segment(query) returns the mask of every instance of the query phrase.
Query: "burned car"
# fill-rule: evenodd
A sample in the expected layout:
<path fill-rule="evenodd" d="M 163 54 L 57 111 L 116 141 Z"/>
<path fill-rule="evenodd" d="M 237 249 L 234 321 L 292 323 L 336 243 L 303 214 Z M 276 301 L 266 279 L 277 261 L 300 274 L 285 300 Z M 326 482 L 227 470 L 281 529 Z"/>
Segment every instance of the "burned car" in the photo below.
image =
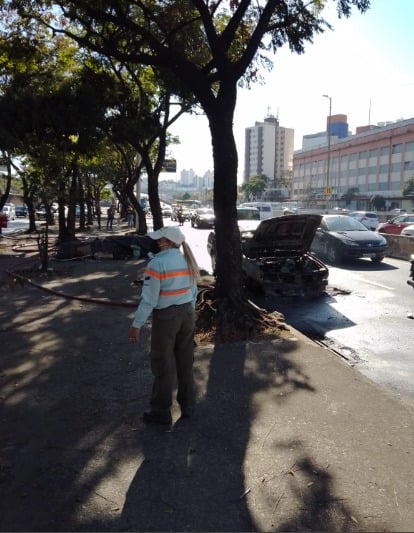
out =
<path fill-rule="evenodd" d="M 288 296 L 295 295 L 309 297 L 317 297 L 324 293 L 328 282 L 329 271 L 326 265 L 309 251 L 311 243 L 322 217 L 315 214 L 301 214 L 299 215 L 289 215 L 258 221 L 251 221 L 239 220 L 239 228 L 241 237 L 242 255 L 242 267 L 246 281 L 246 286 L 258 288 L 264 291 Z M 216 255 L 215 232 L 210 232 L 208 239 L 207 248 L 212 260 L 213 275 L 215 270 Z"/>

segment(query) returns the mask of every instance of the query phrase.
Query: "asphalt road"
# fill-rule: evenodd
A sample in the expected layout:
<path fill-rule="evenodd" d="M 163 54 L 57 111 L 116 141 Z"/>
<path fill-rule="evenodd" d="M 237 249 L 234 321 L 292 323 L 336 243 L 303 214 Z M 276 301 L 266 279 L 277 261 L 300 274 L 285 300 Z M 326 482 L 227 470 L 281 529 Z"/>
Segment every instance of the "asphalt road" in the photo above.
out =
<path fill-rule="evenodd" d="M 372 380 L 388 390 L 392 394 L 414 407 L 414 319 L 410 318 L 414 311 L 414 290 L 407 284 L 409 265 L 407 261 L 387 257 L 381 264 L 375 264 L 369 259 L 358 260 L 340 267 L 329 266 L 329 281 L 327 294 L 318 300 L 288 299 L 269 297 L 265 302 L 267 307 L 275 309 L 283 313 L 287 322 L 300 331 L 331 349 Z M 191 228 L 187 222 L 183 229 L 201 268 L 211 272 L 211 262 L 206 250 L 206 241 L 210 230 Z"/>

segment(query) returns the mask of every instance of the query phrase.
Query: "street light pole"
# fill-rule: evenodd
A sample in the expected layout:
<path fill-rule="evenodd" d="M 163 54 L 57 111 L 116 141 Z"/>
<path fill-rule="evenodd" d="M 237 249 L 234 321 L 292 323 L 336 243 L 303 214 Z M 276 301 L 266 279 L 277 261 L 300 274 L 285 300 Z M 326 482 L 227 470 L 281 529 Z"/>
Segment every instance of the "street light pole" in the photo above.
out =
<path fill-rule="evenodd" d="M 330 196 L 331 195 L 330 180 L 330 156 L 331 134 L 331 121 L 332 103 L 332 99 L 329 95 L 325 94 L 321 96 L 329 99 L 329 107 L 328 126 L 327 130 L 328 136 L 328 142 L 327 165 L 326 188 L 326 194 Z"/>

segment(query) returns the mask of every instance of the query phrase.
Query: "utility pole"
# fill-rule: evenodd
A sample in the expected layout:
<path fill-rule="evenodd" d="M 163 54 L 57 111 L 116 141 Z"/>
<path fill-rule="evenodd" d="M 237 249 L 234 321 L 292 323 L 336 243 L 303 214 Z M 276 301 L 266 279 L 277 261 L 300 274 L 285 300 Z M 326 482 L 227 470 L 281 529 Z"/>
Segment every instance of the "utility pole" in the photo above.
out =
<path fill-rule="evenodd" d="M 330 158 L 331 136 L 331 124 L 332 102 L 332 98 L 325 94 L 321 96 L 329 99 L 329 113 L 327 125 L 328 141 L 327 164 L 326 183 L 326 187 L 325 192 L 326 196 L 331 196 L 332 192 L 330 185 Z M 327 203 L 329 204 L 329 200 Z"/>

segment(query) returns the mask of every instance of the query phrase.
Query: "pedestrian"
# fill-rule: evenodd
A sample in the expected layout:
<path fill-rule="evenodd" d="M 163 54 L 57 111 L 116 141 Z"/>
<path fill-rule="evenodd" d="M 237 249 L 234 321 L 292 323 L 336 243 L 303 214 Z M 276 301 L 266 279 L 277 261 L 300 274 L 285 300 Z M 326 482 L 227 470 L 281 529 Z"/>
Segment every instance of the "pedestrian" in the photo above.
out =
<path fill-rule="evenodd" d="M 152 312 L 152 323 L 150 356 L 151 368 L 154 378 L 150 400 L 151 411 L 144 412 L 143 419 L 145 423 L 171 424 L 172 420 L 170 408 L 172 404 L 173 386 L 173 372 L 175 366 L 178 384 L 176 400 L 180 406 L 182 418 L 190 418 L 194 412 L 195 396 L 193 369 L 194 354 L 195 308 L 199 270 L 192 251 L 185 241 L 185 237 L 178 226 L 168 226 L 148 234 L 151 239 L 156 240 L 160 251 L 149 261 L 145 270 L 140 303 L 129 331 L 129 340 L 133 342 L 137 341 L 140 329 Z"/>
<path fill-rule="evenodd" d="M 131 206 L 128 206 L 127 209 L 127 220 L 128 228 L 133 228 L 134 226 L 134 212 Z"/>
<path fill-rule="evenodd" d="M 112 204 L 107 210 L 107 219 L 106 228 L 107 230 L 110 229 L 112 230 L 113 223 L 115 212 L 115 208 Z"/>
<path fill-rule="evenodd" d="M 184 214 L 183 209 L 181 206 L 178 211 L 178 217 L 179 225 L 182 226 L 184 225 Z"/>
<path fill-rule="evenodd" d="M 101 228 L 101 209 L 99 205 L 97 205 L 96 210 L 96 214 L 98 226 L 99 231 Z"/>

